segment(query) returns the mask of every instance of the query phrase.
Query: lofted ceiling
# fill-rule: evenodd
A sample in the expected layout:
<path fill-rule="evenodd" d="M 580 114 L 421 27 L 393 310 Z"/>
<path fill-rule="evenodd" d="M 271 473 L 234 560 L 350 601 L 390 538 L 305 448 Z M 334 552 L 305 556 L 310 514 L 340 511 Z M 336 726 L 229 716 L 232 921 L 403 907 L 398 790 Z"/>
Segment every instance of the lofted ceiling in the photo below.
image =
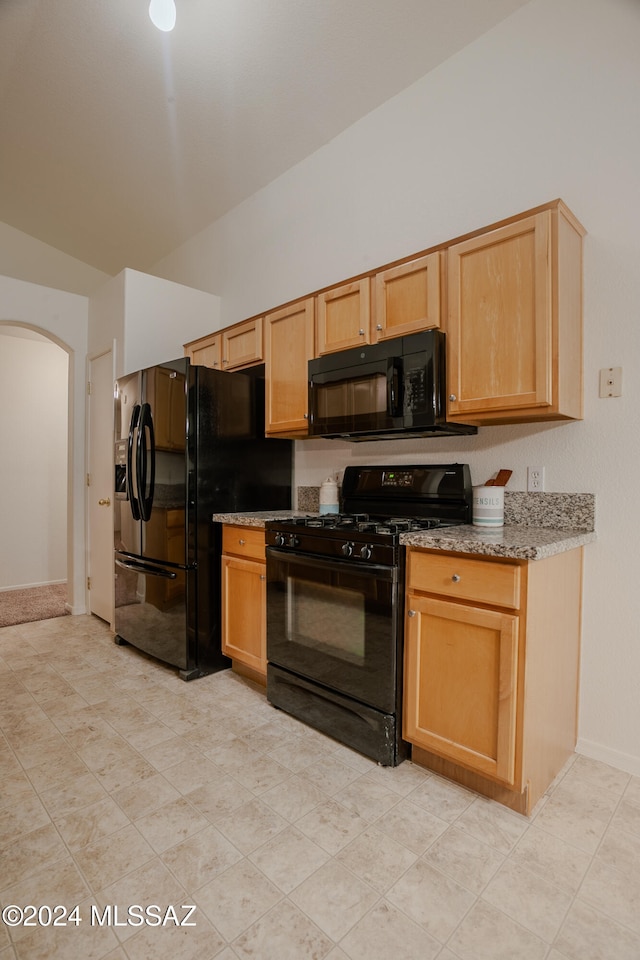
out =
<path fill-rule="evenodd" d="M 0 0 L 0 220 L 110 275 L 128 267 L 144 271 L 183 242 L 498 23 L 529 0 L 176 0 L 177 24 L 171 35 L 159 32 L 148 19 L 148 0 Z"/>

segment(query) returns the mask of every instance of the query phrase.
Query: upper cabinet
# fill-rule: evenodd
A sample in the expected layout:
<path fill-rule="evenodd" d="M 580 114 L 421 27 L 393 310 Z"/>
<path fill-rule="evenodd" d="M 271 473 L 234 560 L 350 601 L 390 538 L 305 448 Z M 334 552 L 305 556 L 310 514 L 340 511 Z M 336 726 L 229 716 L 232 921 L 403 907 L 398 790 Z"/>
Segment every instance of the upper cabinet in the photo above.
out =
<path fill-rule="evenodd" d="M 188 343 L 184 345 L 184 351 L 193 364 L 229 371 L 262 363 L 264 359 L 263 344 L 263 317 L 256 317 Z"/>
<path fill-rule="evenodd" d="M 549 207 L 452 245 L 447 249 L 448 313 L 446 324 L 449 419 L 481 424 L 582 418 L 582 237 L 585 231 L 560 200 Z"/>
<path fill-rule="evenodd" d="M 374 294 L 371 324 L 373 342 L 406 335 L 441 326 L 441 289 L 444 258 L 440 250 L 427 255 L 377 273 L 373 281 Z"/>
<path fill-rule="evenodd" d="M 315 297 L 310 297 L 266 315 L 264 330 L 265 356 L 265 431 L 267 435 L 304 436 L 308 433 L 308 380 L 307 363 L 314 356 L 315 322 Z"/>
<path fill-rule="evenodd" d="M 192 364 L 197 365 L 201 365 L 212 368 L 222 369 L 222 333 L 218 332 L 191 342 L 184 345 L 185 355 L 190 359 Z"/>
<path fill-rule="evenodd" d="M 363 279 L 338 286 L 319 294 L 316 299 L 317 305 L 317 356 L 372 342 L 370 332 L 370 281 L 368 277 Z"/>
<path fill-rule="evenodd" d="M 222 368 L 227 371 L 257 364 L 263 362 L 264 358 L 263 343 L 263 317 L 257 317 L 225 329 L 222 332 Z"/>

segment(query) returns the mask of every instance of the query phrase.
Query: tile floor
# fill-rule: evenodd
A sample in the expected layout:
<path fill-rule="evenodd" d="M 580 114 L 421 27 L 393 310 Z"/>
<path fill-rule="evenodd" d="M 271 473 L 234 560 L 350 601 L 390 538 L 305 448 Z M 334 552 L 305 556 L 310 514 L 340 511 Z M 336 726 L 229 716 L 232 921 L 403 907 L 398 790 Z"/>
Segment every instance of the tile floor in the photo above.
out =
<path fill-rule="evenodd" d="M 584 758 L 575 757 L 528 820 L 406 762 L 394 770 L 379 767 L 270 707 L 260 689 L 227 671 L 189 684 L 134 650 L 115 646 L 104 623 L 91 617 L 70 617 L 0 629 L 0 904 L 77 908 L 76 923 L 52 927 L 41 910 L 37 926 L 0 926 L 0 960 L 239 960 L 515 960 L 640 960 L 640 779 Z M 126 908 L 154 904 L 161 908 L 143 924 L 143 914 Z M 195 904 L 191 927 L 179 926 L 188 904 Z"/>

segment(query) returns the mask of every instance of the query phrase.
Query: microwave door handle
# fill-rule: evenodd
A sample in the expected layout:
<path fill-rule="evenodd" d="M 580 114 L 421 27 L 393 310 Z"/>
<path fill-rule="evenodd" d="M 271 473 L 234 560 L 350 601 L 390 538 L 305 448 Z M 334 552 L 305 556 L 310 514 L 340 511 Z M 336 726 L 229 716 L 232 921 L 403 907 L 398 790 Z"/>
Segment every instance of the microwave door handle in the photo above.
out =
<path fill-rule="evenodd" d="M 390 417 L 395 418 L 401 415 L 402 403 L 401 393 L 402 371 L 402 361 L 398 358 L 392 358 L 389 362 L 387 370 L 387 412 Z"/>

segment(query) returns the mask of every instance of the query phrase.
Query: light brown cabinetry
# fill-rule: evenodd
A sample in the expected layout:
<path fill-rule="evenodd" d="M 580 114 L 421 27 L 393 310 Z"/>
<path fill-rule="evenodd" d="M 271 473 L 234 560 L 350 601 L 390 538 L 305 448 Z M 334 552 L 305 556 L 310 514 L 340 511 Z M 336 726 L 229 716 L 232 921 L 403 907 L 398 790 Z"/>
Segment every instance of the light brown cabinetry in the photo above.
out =
<path fill-rule="evenodd" d="M 266 678 L 266 573 L 264 529 L 230 525 L 223 526 L 222 585 L 222 652 L 234 661 L 234 665 L 244 665 L 256 679 Z"/>
<path fill-rule="evenodd" d="M 289 437 L 304 436 L 308 433 L 308 377 L 307 364 L 314 354 L 315 314 L 314 298 L 310 297 L 266 315 L 264 329 L 265 351 L 265 431 L 267 435 L 285 436 Z"/>
<path fill-rule="evenodd" d="M 263 338 L 263 317 L 256 317 L 222 330 L 222 366 L 224 370 L 232 370 L 261 363 L 264 359 Z"/>
<path fill-rule="evenodd" d="M 218 369 L 222 369 L 222 333 L 218 332 L 191 342 L 184 345 L 185 356 L 189 357 L 192 364 Z"/>
<path fill-rule="evenodd" d="M 441 326 L 441 289 L 444 258 L 440 250 L 403 264 L 380 271 L 375 275 L 371 325 L 372 329 L 371 338 L 373 342 L 406 335 Z"/>
<path fill-rule="evenodd" d="M 316 357 L 371 342 L 370 282 L 369 277 L 338 286 L 323 292 L 317 296 L 317 340 Z"/>
<path fill-rule="evenodd" d="M 573 752 L 576 743 L 581 593 L 582 549 L 577 549 L 535 562 L 504 562 L 409 549 L 407 572 L 408 585 L 405 634 L 405 690 L 403 734 L 413 745 L 414 760 L 527 814 Z"/>
<path fill-rule="evenodd" d="M 448 313 L 445 327 L 447 335 L 448 418 L 479 424 L 582 418 L 582 237 L 585 231 L 560 200 L 553 205 L 447 247 Z"/>

